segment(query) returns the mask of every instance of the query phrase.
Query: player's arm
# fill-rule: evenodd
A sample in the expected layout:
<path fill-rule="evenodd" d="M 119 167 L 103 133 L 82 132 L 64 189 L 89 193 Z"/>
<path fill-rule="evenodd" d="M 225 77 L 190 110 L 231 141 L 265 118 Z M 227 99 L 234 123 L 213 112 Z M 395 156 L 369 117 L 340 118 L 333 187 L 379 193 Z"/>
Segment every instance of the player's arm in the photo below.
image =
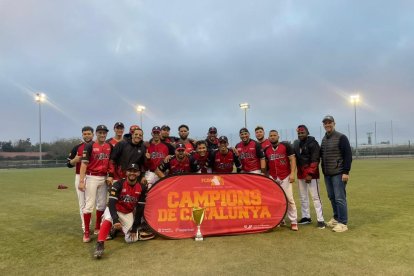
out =
<path fill-rule="evenodd" d="M 164 160 L 157 168 L 154 173 L 160 178 L 160 179 L 165 177 L 165 173 L 170 167 L 170 162 L 169 164 L 170 158 L 168 161 Z"/>
<path fill-rule="evenodd" d="M 196 173 L 201 173 L 201 168 L 198 162 L 195 158 L 191 157 L 190 158 L 190 171 Z"/>
<path fill-rule="evenodd" d="M 121 181 L 116 181 L 111 187 L 109 191 L 108 206 L 113 222 L 113 224 L 119 223 L 119 219 L 118 214 L 116 208 L 116 203 L 118 202 L 120 193 L 122 189 L 122 185 L 123 181 L 119 180 Z"/>
<path fill-rule="evenodd" d="M 66 164 L 68 168 L 73 168 L 77 163 L 81 161 L 81 157 L 77 155 L 78 147 L 79 149 L 80 144 L 79 144 L 72 148 L 72 149 L 67 159 L 67 163 Z"/>
<path fill-rule="evenodd" d="M 346 183 L 349 179 L 349 173 L 351 169 L 352 157 L 352 153 L 350 145 L 348 138 L 344 135 L 343 134 L 340 138 L 339 142 L 339 146 L 343 159 L 343 164 L 342 181 Z"/>
<path fill-rule="evenodd" d="M 260 165 L 261 173 L 264 174 L 266 173 L 266 164 L 265 155 L 262 147 L 260 143 L 256 142 L 255 144 L 256 150 L 257 159 L 258 157 L 260 160 Z"/>
<path fill-rule="evenodd" d="M 148 186 L 142 185 L 141 186 L 142 190 L 141 193 L 138 203 L 135 209 L 134 220 L 133 224 L 130 230 L 131 233 L 136 233 L 138 228 L 141 223 L 144 211 L 145 204 L 147 192 L 148 192 L 147 187 Z M 135 184 L 138 185 L 140 184 Z"/>
<path fill-rule="evenodd" d="M 235 166 L 237 171 L 241 171 L 241 167 L 242 167 L 238 154 L 236 154 L 233 152 L 232 151 L 233 157 L 234 166 Z"/>
<path fill-rule="evenodd" d="M 85 179 L 86 175 L 87 167 L 89 163 L 89 159 L 92 151 L 92 147 L 93 143 L 88 143 L 90 144 L 86 144 L 83 152 L 80 169 L 80 179 L 78 189 L 82 191 L 85 191 L 86 187 Z"/>

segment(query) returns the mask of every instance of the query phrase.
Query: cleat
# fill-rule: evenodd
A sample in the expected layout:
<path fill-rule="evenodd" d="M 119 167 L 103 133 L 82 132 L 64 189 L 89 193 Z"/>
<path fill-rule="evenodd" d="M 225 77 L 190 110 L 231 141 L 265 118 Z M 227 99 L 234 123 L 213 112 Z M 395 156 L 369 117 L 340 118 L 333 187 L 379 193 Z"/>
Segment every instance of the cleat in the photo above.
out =
<path fill-rule="evenodd" d="M 337 232 L 344 232 L 348 230 L 348 229 L 347 225 L 341 223 L 337 223 L 337 224 L 332 230 L 332 231 Z"/>
<path fill-rule="evenodd" d="M 155 238 L 155 234 L 151 232 L 143 231 L 142 230 L 138 232 L 138 240 L 142 240 L 140 241 L 153 239 Z"/>
<path fill-rule="evenodd" d="M 119 231 L 113 227 L 112 227 L 106 239 L 106 240 L 110 240 L 114 239 L 117 235 Z"/>
<path fill-rule="evenodd" d="M 102 256 L 104 252 L 104 242 L 97 242 L 95 251 L 94 252 L 94 256 L 96 259 L 100 259 Z"/>
<path fill-rule="evenodd" d="M 331 228 L 335 227 L 338 223 L 338 221 L 336 219 L 332 218 L 329 222 L 328 221 L 326 225 Z"/>
<path fill-rule="evenodd" d="M 83 242 L 85 243 L 89 243 L 91 241 L 90 237 L 89 232 L 85 232 L 83 236 Z"/>
<path fill-rule="evenodd" d="M 291 230 L 294 231 L 298 231 L 299 229 L 298 230 L 298 225 L 294 223 L 292 223 L 291 226 Z"/>
<path fill-rule="evenodd" d="M 313 221 L 311 220 L 313 219 L 305 217 L 303 218 L 297 223 L 302 225 L 306 224 L 309 224 Z"/>
<path fill-rule="evenodd" d="M 320 229 L 325 229 L 326 224 L 325 223 L 324 221 L 318 221 L 317 223 L 317 227 Z"/>

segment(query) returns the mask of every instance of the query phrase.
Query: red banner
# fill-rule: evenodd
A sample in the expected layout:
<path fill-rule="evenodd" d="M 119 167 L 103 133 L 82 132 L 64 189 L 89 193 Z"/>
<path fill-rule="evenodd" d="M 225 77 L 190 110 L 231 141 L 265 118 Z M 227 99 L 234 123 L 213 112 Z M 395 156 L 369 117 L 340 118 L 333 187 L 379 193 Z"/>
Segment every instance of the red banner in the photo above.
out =
<path fill-rule="evenodd" d="M 286 214 L 287 202 L 285 194 L 282 188 L 272 180 L 264 176 L 255 174 L 190 174 L 173 176 L 162 179 L 151 189 L 146 198 L 145 217 L 149 225 L 162 236 L 178 239 L 195 237 L 197 227 L 192 219 L 192 207 L 205 207 L 204 219 L 201 225 L 202 236 L 227 235 L 264 232 L 278 225 Z"/>

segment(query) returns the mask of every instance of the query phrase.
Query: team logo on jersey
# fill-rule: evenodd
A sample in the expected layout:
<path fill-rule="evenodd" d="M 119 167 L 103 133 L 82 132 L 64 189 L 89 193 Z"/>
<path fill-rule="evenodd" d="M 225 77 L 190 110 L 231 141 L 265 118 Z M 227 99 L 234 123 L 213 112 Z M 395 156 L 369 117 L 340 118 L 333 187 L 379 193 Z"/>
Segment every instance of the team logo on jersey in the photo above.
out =
<path fill-rule="evenodd" d="M 222 177 L 218 176 L 212 176 L 214 177 L 209 177 L 201 178 L 201 182 L 204 183 L 208 183 L 212 186 L 222 186 L 224 185 L 224 181 Z"/>

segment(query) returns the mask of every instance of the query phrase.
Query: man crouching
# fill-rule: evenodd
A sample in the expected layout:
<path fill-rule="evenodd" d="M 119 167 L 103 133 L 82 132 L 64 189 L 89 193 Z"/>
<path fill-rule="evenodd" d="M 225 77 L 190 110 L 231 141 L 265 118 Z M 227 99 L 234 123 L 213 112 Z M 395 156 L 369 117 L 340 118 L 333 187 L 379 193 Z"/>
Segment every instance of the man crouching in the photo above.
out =
<path fill-rule="evenodd" d="M 102 222 L 94 255 L 95 258 L 99 259 L 102 257 L 104 250 L 104 243 L 112 229 L 116 231 L 122 230 L 125 235 L 125 240 L 127 243 L 131 243 L 141 240 L 146 240 L 154 238 L 154 234 L 146 235 L 141 235 L 137 228 L 140 226 L 144 208 L 144 205 L 147 189 L 145 185 L 139 184 L 142 177 L 140 169 L 137 164 L 131 164 L 126 171 L 126 178 L 119 180 L 113 184 L 109 192 L 109 197 L 108 206 L 104 213 Z M 134 208 L 135 210 L 135 217 L 134 214 Z"/>

